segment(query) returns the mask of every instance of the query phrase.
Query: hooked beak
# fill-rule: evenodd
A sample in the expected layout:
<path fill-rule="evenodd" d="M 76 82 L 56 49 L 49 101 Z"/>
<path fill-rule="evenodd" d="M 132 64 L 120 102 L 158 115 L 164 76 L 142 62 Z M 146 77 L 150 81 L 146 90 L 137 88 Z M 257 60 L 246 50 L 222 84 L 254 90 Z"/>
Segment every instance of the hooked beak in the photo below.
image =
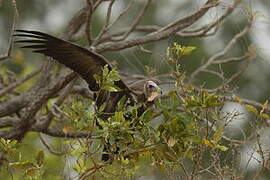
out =
<path fill-rule="evenodd" d="M 149 97 L 147 99 L 148 102 L 152 102 L 153 101 L 162 95 L 162 90 L 160 88 L 156 91 L 151 93 Z"/>

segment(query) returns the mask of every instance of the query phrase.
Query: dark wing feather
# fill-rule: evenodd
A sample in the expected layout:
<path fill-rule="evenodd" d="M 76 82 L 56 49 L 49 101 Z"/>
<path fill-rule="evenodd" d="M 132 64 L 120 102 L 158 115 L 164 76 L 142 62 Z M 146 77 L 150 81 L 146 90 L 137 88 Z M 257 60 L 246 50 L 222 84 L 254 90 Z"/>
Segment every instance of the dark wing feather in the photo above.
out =
<path fill-rule="evenodd" d="M 90 90 L 94 91 L 98 91 L 99 87 L 94 78 L 94 74 L 101 74 L 103 66 L 108 65 L 111 70 L 111 67 L 105 59 L 105 58 L 100 55 L 72 43 L 55 37 L 38 31 L 20 30 L 16 30 L 17 34 L 13 35 L 20 37 L 27 38 L 29 39 L 19 40 L 15 43 L 22 43 L 29 44 L 22 47 L 23 48 L 28 48 L 33 49 L 33 52 L 40 53 L 49 56 L 68 67 L 79 74 L 82 78 L 86 80 L 89 85 Z M 125 91 L 129 91 L 128 87 L 126 86 L 124 82 L 120 80 L 114 83 L 120 88 Z"/>

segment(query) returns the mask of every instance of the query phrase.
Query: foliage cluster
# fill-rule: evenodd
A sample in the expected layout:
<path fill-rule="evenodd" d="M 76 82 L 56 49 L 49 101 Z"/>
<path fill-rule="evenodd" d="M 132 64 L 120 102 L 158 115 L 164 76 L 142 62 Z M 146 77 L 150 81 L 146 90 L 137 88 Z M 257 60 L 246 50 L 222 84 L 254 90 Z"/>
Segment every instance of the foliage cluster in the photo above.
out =
<path fill-rule="evenodd" d="M 60 111 L 54 123 L 55 127 L 60 125 L 56 122 L 66 122 L 62 128 L 63 132 L 67 132 L 75 130 L 84 131 L 91 131 L 89 138 L 79 139 L 64 139 L 62 143 L 65 147 L 66 151 L 66 158 L 75 158 L 77 161 L 70 165 L 73 170 L 77 172 L 80 177 L 86 176 L 108 178 L 132 178 L 158 169 L 165 174 L 168 173 L 188 173 L 183 163 L 191 164 L 196 163 L 195 159 L 202 158 L 211 151 L 219 156 L 229 148 L 224 145 L 223 137 L 224 124 L 221 123 L 222 118 L 221 109 L 223 101 L 218 95 L 209 93 L 206 91 L 197 91 L 191 86 L 184 85 L 183 80 L 185 76 L 181 69 L 179 62 L 185 56 L 191 53 L 196 47 L 185 47 L 174 43 L 172 47 L 168 48 L 167 53 L 168 59 L 171 63 L 174 70 L 171 75 L 176 79 L 175 90 L 170 90 L 161 98 L 157 100 L 154 107 L 147 110 L 143 115 L 139 117 L 137 112 L 138 106 L 126 106 L 123 100 L 119 101 L 115 114 L 105 121 L 98 118 L 98 111 L 102 111 L 102 106 L 100 110 L 94 111 L 94 104 L 92 100 L 83 98 L 78 95 L 72 95 Z M 22 144 L 12 141 L 1 139 L 1 147 L 8 157 L 11 154 L 17 154 L 11 158 L 7 158 L 6 166 L 11 173 L 17 173 L 14 169 L 19 169 L 24 171 L 24 175 L 33 178 L 42 178 L 43 173 L 47 172 L 49 167 L 42 167 L 45 152 L 41 151 L 37 152 L 37 156 L 32 162 L 24 160 L 23 155 L 16 147 Z M 112 83 L 120 79 L 116 70 L 109 71 L 107 65 L 103 70 L 103 75 L 95 77 L 102 89 L 113 91 L 118 91 Z M 103 153 L 103 148 L 109 144 L 110 145 L 108 151 L 113 158 L 111 162 L 102 162 L 100 158 Z M 100 127 L 94 126 L 97 120 Z M 127 121 L 127 117 L 132 120 Z"/>

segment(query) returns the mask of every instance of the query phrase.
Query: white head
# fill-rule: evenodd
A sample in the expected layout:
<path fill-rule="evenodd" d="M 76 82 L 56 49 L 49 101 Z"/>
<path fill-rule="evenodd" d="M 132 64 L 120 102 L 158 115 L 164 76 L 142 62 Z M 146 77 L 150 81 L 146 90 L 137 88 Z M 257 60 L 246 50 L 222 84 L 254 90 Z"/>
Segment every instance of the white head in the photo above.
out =
<path fill-rule="evenodd" d="M 144 85 L 144 94 L 148 102 L 152 102 L 153 101 L 162 94 L 162 91 L 158 85 L 153 81 L 149 80 L 150 81 L 146 81 L 146 83 Z"/>

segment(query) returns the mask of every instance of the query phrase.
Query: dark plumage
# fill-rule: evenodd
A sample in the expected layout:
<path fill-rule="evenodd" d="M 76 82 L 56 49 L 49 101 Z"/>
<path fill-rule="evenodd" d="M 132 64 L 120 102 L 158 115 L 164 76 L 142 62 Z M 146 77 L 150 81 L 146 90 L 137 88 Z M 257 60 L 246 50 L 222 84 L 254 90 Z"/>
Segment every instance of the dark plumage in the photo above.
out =
<path fill-rule="evenodd" d="M 95 74 L 100 74 L 104 66 L 108 64 L 110 71 L 111 67 L 109 64 L 105 59 L 105 58 L 98 54 L 72 43 L 52 36 L 41 32 L 35 31 L 20 30 L 16 30 L 17 34 L 14 36 L 25 37 L 30 39 L 24 40 L 19 40 L 15 42 L 20 43 L 25 43 L 30 45 L 22 46 L 22 48 L 28 48 L 33 49 L 33 52 L 43 54 L 51 57 L 56 60 L 60 63 L 63 64 L 79 74 L 89 85 L 89 89 L 93 91 L 98 91 L 99 89 L 98 85 L 95 80 L 93 76 Z M 124 90 L 128 90 L 127 86 L 121 80 L 114 83 L 119 87 Z"/>
<path fill-rule="evenodd" d="M 18 40 L 17 39 L 16 43 L 22 43 L 27 44 L 21 48 L 28 48 L 33 49 L 33 52 L 43 54 L 47 56 L 51 57 L 60 63 L 68 67 L 79 74 L 88 84 L 91 91 L 95 92 L 100 90 L 100 88 L 96 81 L 94 77 L 94 74 L 101 75 L 103 67 L 107 64 L 110 71 L 112 69 L 110 65 L 104 57 L 98 54 L 87 49 L 72 43 L 55 37 L 42 32 L 37 31 L 21 30 L 16 30 L 17 33 L 14 36 L 25 38 L 28 39 Z M 115 92 L 110 92 L 106 91 L 100 92 L 99 96 L 96 99 L 96 103 L 99 108 L 105 101 L 107 103 L 106 107 L 103 112 L 109 113 L 113 113 L 118 101 L 125 95 L 130 98 L 133 104 L 136 102 L 141 103 L 152 104 L 151 102 L 155 99 L 155 95 L 151 94 L 158 91 L 161 92 L 159 87 L 152 81 L 147 81 L 139 86 L 134 85 L 135 88 L 130 88 L 121 80 L 114 82 L 116 86 L 120 88 L 123 91 Z M 142 110 L 138 113 L 142 115 L 145 108 L 141 108 Z M 136 96 L 134 100 L 132 95 L 132 94 Z M 150 95 L 152 98 L 149 100 Z"/>
<path fill-rule="evenodd" d="M 22 43 L 27 44 L 21 48 L 26 48 L 33 49 L 33 52 L 43 54 L 52 58 L 76 72 L 87 82 L 91 91 L 96 92 L 100 90 L 100 88 L 93 75 L 101 75 L 103 69 L 106 64 L 110 71 L 112 68 L 105 58 L 98 54 L 87 49 L 72 43 L 38 31 L 20 30 L 16 30 L 15 36 L 23 38 L 22 40 L 17 40 L 16 43 Z M 157 96 L 162 92 L 155 82 L 151 81 L 146 81 L 141 85 L 135 83 L 134 86 L 128 87 L 122 80 L 114 81 L 114 85 L 121 89 L 121 91 L 115 92 L 111 92 L 103 90 L 99 92 L 96 96 L 96 104 L 98 108 L 103 104 L 106 103 L 105 107 L 102 113 L 99 118 L 106 119 L 112 115 L 115 111 L 118 101 L 124 96 L 130 99 L 130 105 L 134 105 L 136 103 L 142 103 L 138 110 L 138 114 L 139 116 L 145 111 L 148 106 L 152 105 Z"/>

